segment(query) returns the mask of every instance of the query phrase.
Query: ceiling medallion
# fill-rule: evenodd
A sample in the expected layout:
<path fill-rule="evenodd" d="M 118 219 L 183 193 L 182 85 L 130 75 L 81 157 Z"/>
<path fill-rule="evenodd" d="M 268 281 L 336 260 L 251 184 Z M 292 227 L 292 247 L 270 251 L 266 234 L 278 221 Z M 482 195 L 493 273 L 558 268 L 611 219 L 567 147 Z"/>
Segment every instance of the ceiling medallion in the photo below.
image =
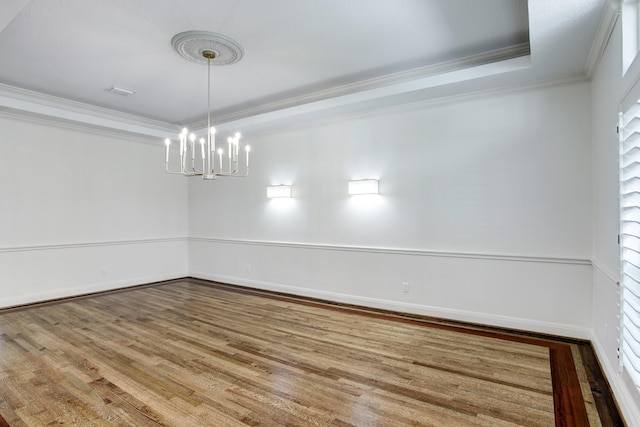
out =
<path fill-rule="evenodd" d="M 196 135 L 184 128 L 178 137 L 179 147 L 179 160 L 171 162 L 170 153 L 171 139 L 166 137 L 165 166 L 167 172 L 187 176 L 200 176 L 206 180 L 214 180 L 218 177 L 227 177 L 231 176 L 242 177 L 249 176 L 249 146 L 244 147 L 245 155 L 240 156 L 239 149 L 241 136 L 239 132 L 228 138 L 228 150 L 226 156 L 223 148 L 224 142 L 216 147 L 216 132 L 211 122 L 211 66 L 233 64 L 241 59 L 243 52 L 241 46 L 236 42 L 219 34 L 201 31 L 191 31 L 178 34 L 172 38 L 172 44 L 176 51 L 184 58 L 194 62 L 207 65 L 207 120 L 206 139 L 202 136 L 196 144 Z M 244 173 L 241 167 L 241 157 L 244 157 Z M 173 170 L 170 166 L 170 162 L 175 167 L 177 163 L 180 168 Z"/>
<path fill-rule="evenodd" d="M 228 37 L 218 33 L 203 31 L 188 31 L 177 34 L 173 37 L 171 42 L 173 47 L 179 55 L 187 59 L 194 62 L 207 65 L 229 65 L 237 62 L 243 57 L 243 49 L 239 43 Z M 210 61 L 202 55 L 206 51 L 211 51 L 216 55 Z"/>

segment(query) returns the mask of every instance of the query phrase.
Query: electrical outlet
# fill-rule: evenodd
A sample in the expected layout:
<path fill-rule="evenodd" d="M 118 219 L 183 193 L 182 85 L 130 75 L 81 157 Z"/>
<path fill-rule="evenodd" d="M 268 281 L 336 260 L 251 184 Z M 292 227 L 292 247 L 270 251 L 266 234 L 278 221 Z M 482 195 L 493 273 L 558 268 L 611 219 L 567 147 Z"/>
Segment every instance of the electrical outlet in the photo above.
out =
<path fill-rule="evenodd" d="M 250 273 L 251 271 L 251 266 L 250 264 L 246 264 L 245 269 L 247 273 Z"/>
<path fill-rule="evenodd" d="M 106 276 L 107 274 L 107 268 L 105 267 L 101 267 L 100 270 L 100 276 Z"/>
<path fill-rule="evenodd" d="M 404 293 L 408 293 L 409 291 L 409 283 L 407 282 L 402 282 L 402 292 Z"/>

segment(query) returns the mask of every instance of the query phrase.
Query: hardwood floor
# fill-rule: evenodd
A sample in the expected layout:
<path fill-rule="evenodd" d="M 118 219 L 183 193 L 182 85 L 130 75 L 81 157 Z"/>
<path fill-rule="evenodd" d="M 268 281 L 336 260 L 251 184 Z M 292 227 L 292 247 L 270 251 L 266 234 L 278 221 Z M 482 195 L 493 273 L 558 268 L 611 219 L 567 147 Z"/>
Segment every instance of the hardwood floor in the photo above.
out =
<path fill-rule="evenodd" d="M 595 397 L 591 390 L 601 386 L 597 365 L 581 344 L 396 315 L 190 280 L 0 312 L 0 426 L 80 425 L 115 426 L 449 426 L 597 426 L 622 425 L 617 412 L 600 419 L 597 408 L 607 408 L 605 390 Z"/>

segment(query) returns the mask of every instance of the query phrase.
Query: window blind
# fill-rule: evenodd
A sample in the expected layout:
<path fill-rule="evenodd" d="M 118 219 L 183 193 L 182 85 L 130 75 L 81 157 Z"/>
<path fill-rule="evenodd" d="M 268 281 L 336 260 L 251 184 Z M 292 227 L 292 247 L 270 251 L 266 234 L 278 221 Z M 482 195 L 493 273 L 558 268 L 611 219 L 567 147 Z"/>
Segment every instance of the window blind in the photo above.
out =
<path fill-rule="evenodd" d="M 640 102 L 636 102 L 621 114 L 619 126 L 620 142 L 620 242 L 621 258 L 620 311 L 621 315 L 620 334 L 620 361 L 624 372 L 628 373 L 636 387 L 640 392 Z"/>

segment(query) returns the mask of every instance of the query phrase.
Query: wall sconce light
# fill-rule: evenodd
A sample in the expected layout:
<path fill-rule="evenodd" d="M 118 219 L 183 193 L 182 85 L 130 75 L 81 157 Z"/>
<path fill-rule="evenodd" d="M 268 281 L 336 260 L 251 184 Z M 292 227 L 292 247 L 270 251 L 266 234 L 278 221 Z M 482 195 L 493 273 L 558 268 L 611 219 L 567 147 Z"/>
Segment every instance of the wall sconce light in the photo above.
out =
<path fill-rule="evenodd" d="M 275 186 L 267 186 L 267 198 L 291 198 L 292 196 L 291 186 L 287 185 L 279 185 Z"/>
<path fill-rule="evenodd" d="M 378 187 L 379 181 L 375 179 L 365 179 L 363 180 L 357 180 L 349 181 L 348 186 L 348 195 L 376 195 L 380 193 Z"/>

